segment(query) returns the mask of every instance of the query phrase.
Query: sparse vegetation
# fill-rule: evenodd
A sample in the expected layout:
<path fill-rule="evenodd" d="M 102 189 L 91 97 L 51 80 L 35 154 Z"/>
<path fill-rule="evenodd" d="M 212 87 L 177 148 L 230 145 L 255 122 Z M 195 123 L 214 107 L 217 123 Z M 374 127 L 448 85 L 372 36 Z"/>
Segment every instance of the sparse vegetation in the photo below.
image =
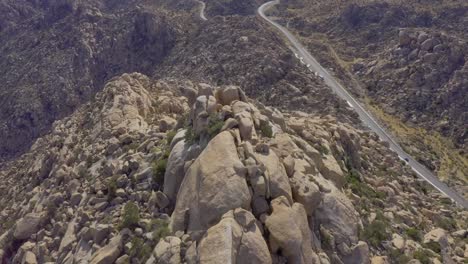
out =
<path fill-rule="evenodd" d="M 173 130 L 171 131 L 169 131 L 166 136 L 166 141 L 168 145 L 170 145 L 174 138 L 177 133 L 177 131 Z"/>
<path fill-rule="evenodd" d="M 441 228 L 449 231 L 453 231 L 455 230 L 457 225 L 456 226 L 456 222 L 454 219 L 441 216 L 442 217 L 437 218 L 435 222 L 436 226 L 440 227 Z"/>
<path fill-rule="evenodd" d="M 159 240 L 169 235 L 170 235 L 169 223 L 167 221 L 160 219 L 155 219 L 151 222 L 152 228 L 150 229 L 155 229 L 153 232 L 153 237 L 154 241 L 159 242 Z"/>
<path fill-rule="evenodd" d="M 129 253 L 130 257 L 138 259 L 141 263 L 145 263 L 149 258 L 151 256 L 152 250 L 150 246 L 144 242 L 144 240 L 138 237 L 134 237 L 131 242 L 131 247 Z"/>
<path fill-rule="evenodd" d="M 359 235 L 361 240 L 367 241 L 371 245 L 375 247 L 380 247 L 381 243 L 386 240 L 390 239 L 390 231 L 389 233 L 390 225 L 386 219 L 381 212 L 377 212 L 376 218 L 373 222 L 366 225 Z"/>
<path fill-rule="evenodd" d="M 421 241 L 421 235 L 420 231 L 414 228 L 408 228 L 405 232 L 407 236 L 413 240 L 418 242 Z"/>
<path fill-rule="evenodd" d="M 109 201 L 113 200 L 116 196 L 116 192 L 118 187 L 117 186 L 117 178 L 118 177 L 114 176 L 109 180 L 107 188 L 107 193 L 108 199 Z"/>
<path fill-rule="evenodd" d="M 210 139 L 214 138 L 215 136 L 221 132 L 221 128 L 223 127 L 224 123 L 224 121 L 220 119 L 215 115 L 211 115 L 209 118 L 209 125 L 207 131 L 208 135 Z"/>
<path fill-rule="evenodd" d="M 440 252 L 441 254 L 441 247 L 439 243 L 434 241 L 430 241 L 430 242 L 424 244 L 425 247 L 432 250 L 434 252 L 439 254 Z"/>
<path fill-rule="evenodd" d="M 122 221 L 120 225 L 120 229 L 122 229 L 127 228 L 132 229 L 138 226 L 138 223 L 140 219 L 139 213 L 139 207 L 133 202 L 128 202 L 124 207 L 122 217 Z"/>
<path fill-rule="evenodd" d="M 392 249 L 389 253 L 389 257 L 391 261 L 392 259 L 392 263 L 404 264 L 408 263 L 411 259 L 409 256 L 405 255 L 403 251 L 396 249 Z"/>
<path fill-rule="evenodd" d="M 196 134 L 192 127 L 190 126 L 188 126 L 186 130 L 184 140 L 185 138 L 185 142 L 187 142 L 187 144 L 191 145 L 197 142 L 198 141 L 200 136 Z"/>
<path fill-rule="evenodd" d="M 272 128 L 268 122 L 260 122 L 260 126 L 259 128 L 262 136 L 270 138 L 274 137 L 273 136 L 273 132 Z"/>
<path fill-rule="evenodd" d="M 413 258 L 418 260 L 423 264 L 428 264 L 432 263 L 430 257 L 432 254 L 428 251 L 424 249 L 419 248 L 419 249 L 414 252 L 413 257 Z"/>
<path fill-rule="evenodd" d="M 164 181 L 164 177 L 167 166 L 167 158 L 163 158 L 158 160 L 153 163 L 153 182 L 158 183 L 156 184 L 162 185 Z"/>

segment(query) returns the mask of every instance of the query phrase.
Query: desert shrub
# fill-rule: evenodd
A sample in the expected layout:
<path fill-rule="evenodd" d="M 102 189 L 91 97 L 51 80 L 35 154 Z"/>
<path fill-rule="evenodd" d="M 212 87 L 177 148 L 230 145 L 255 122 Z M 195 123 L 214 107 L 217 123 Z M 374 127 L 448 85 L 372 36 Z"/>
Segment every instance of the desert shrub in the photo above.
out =
<path fill-rule="evenodd" d="M 414 228 L 408 228 L 405 232 L 407 236 L 415 241 L 420 241 L 421 239 L 421 235 L 420 231 Z"/>
<path fill-rule="evenodd" d="M 383 199 L 385 198 L 385 194 L 381 192 L 376 191 L 365 183 L 362 182 L 360 178 L 359 174 L 355 169 L 351 168 L 346 179 L 347 182 L 346 185 L 353 193 L 361 197 L 365 197 L 370 199 L 372 200 L 379 199 Z"/>
<path fill-rule="evenodd" d="M 452 231 L 456 229 L 456 222 L 454 219 L 445 217 L 439 217 L 435 222 L 436 226 L 437 226 L 443 229 L 450 231 Z"/>
<path fill-rule="evenodd" d="M 155 229 L 153 232 L 153 237 L 154 241 L 159 242 L 159 240 L 169 235 L 170 235 L 170 231 L 169 224 L 168 222 L 162 219 L 156 219 L 152 221 L 153 228 L 151 229 Z"/>
<path fill-rule="evenodd" d="M 403 251 L 396 249 L 391 249 L 389 253 L 389 257 L 392 262 L 391 263 L 405 264 L 409 262 L 411 259 L 409 256 L 405 255 Z"/>
<path fill-rule="evenodd" d="M 186 143 L 190 145 L 194 144 L 195 143 L 199 140 L 200 135 L 196 134 L 192 127 L 190 126 L 188 126 L 186 130 L 184 138 Z"/>
<path fill-rule="evenodd" d="M 128 228 L 131 229 L 135 228 L 137 226 L 140 219 L 139 213 L 139 208 L 136 204 L 132 202 L 128 202 L 124 207 L 123 212 L 121 225 L 120 223 L 120 229 Z"/>
<path fill-rule="evenodd" d="M 374 221 L 365 226 L 363 230 L 359 234 L 360 238 L 364 240 L 369 242 L 369 244 L 375 247 L 379 247 L 383 241 L 390 239 L 390 233 L 388 230 L 390 227 L 390 225 L 381 212 L 377 212 L 377 215 Z"/>
<path fill-rule="evenodd" d="M 323 155 L 328 155 L 329 153 L 329 152 L 328 148 L 320 144 L 315 145 L 317 146 L 317 150 Z"/>
<path fill-rule="evenodd" d="M 151 247 L 148 244 L 144 243 L 144 240 L 140 238 L 136 237 L 134 237 L 131 242 L 131 247 L 129 253 L 130 257 L 138 259 L 140 263 L 144 263 L 150 258 L 152 251 Z"/>
<path fill-rule="evenodd" d="M 161 159 L 156 160 L 153 164 L 153 181 L 161 186 L 164 182 L 164 177 L 167 166 L 167 157 L 166 159 L 164 155 L 163 156 Z"/>
<path fill-rule="evenodd" d="M 441 247 L 439 243 L 434 241 L 430 241 L 430 242 L 424 244 L 424 246 L 429 249 L 430 249 L 436 253 L 441 253 Z"/>
<path fill-rule="evenodd" d="M 260 126 L 259 128 L 262 136 L 270 138 L 272 138 L 273 134 L 273 132 L 272 128 L 268 122 L 260 122 Z"/>
<path fill-rule="evenodd" d="M 109 180 L 107 188 L 107 193 L 108 199 L 109 201 L 113 200 L 116 196 L 116 192 L 118 188 L 117 185 L 117 178 L 118 177 L 114 176 Z"/>
<path fill-rule="evenodd" d="M 429 258 L 433 255 L 430 252 L 424 249 L 419 248 L 419 249 L 414 252 L 413 257 L 413 258 L 418 260 L 423 264 L 428 264 L 432 263 L 431 259 Z"/>
<path fill-rule="evenodd" d="M 177 133 L 175 130 L 171 130 L 173 131 L 168 132 L 166 136 L 166 141 L 168 145 L 170 145 L 174 138 Z"/>
<path fill-rule="evenodd" d="M 216 135 L 220 133 L 222 128 L 224 124 L 224 121 L 220 119 L 216 116 L 213 115 L 209 117 L 209 123 L 207 131 L 208 135 L 210 139 L 214 138 Z"/>

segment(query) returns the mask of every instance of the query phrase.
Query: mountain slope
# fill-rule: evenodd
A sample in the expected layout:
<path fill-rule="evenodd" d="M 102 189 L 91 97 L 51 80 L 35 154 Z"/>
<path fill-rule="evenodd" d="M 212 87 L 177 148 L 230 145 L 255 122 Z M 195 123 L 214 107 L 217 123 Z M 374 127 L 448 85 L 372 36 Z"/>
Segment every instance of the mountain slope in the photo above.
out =
<path fill-rule="evenodd" d="M 369 263 L 370 259 L 385 259 L 397 263 L 401 260 L 421 257 L 461 260 L 460 249 L 466 246 L 462 238 L 466 232 L 466 212 L 459 211 L 418 178 L 373 134 L 355 129 L 330 117 L 321 117 L 299 112 L 283 113 L 247 98 L 238 86 L 219 87 L 175 79 L 152 80 L 142 74 L 132 73 L 113 78 L 92 102 L 80 108 L 69 117 L 55 123 L 51 133 L 38 139 L 31 149 L 17 160 L 2 164 L 1 171 L 0 255 L 5 262 L 28 260 L 62 263 L 73 261 L 88 263 L 128 262 L 165 263 L 192 263 L 210 261 L 221 264 L 227 259 L 260 263 L 281 263 L 298 261 L 304 263 Z"/>

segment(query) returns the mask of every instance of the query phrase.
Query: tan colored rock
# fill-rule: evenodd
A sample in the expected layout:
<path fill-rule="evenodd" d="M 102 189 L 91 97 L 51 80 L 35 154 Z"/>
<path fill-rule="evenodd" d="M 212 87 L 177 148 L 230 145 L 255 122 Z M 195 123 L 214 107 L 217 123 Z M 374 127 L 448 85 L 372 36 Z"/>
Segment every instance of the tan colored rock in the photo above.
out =
<path fill-rule="evenodd" d="M 244 94 L 240 87 L 234 86 L 228 86 L 217 90 L 216 96 L 217 94 L 217 98 L 222 105 L 229 105 L 233 102 L 237 100 L 238 101 L 246 101 L 245 95 Z"/>
<path fill-rule="evenodd" d="M 289 180 L 284 167 L 282 163 L 279 159 L 277 155 L 272 150 L 267 153 L 255 153 L 255 159 L 264 165 L 266 169 L 265 175 L 267 178 L 269 192 L 269 196 L 273 199 L 281 196 L 285 196 L 289 202 L 292 202 L 292 195 L 291 188 L 289 184 Z"/>
<path fill-rule="evenodd" d="M 248 211 L 241 209 L 236 209 L 225 214 L 219 223 L 209 229 L 201 241 L 199 248 L 200 263 L 257 263 L 259 264 L 272 262 L 269 251 L 258 226 L 255 221 L 255 217 Z"/>
<path fill-rule="evenodd" d="M 308 216 L 311 216 L 322 200 L 322 195 L 320 191 L 318 186 L 312 181 L 313 175 L 305 175 L 298 172 L 294 174 L 294 177 L 290 179 L 290 183 L 292 190 L 293 197 L 295 201 L 304 205 L 306 211 Z"/>
<path fill-rule="evenodd" d="M 33 252 L 29 251 L 27 251 L 24 255 L 21 264 L 38 264 L 36 256 Z"/>
<path fill-rule="evenodd" d="M 322 173 L 324 177 L 334 182 L 336 186 L 336 187 L 341 188 L 343 187 L 346 181 L 344 174 L 335 158 L 331 155 L 325 155 L 323 161 L 322 159 L 323 165 L 319 170 Z"/>
<path fill-rule="evenodd" d="M 246 169 L 238 157 L 237 150 L 233 137 L 228 131 L 224 131 L 213 138 L 208 145 L 187 171 L 178 193 L 174 212 L 172 216 L 171 226 L 173 231 L 186 230 L 206 230 L 220 219 L 222 215 L 232 209 L 242 207 L 240 208 L 250 209 L 251 197 L 245 178 L 246 174 Z"/>
<path fill-rule="evenodd" d="M 14 230 L 13 237 L 17 240 L 23 240 L 28 239 L 31 235 L 36 233 L 40 228 L 44 221 L 45 216 L 43 214 L 33 213 L 29 213 L 22 218 L 17 222 L 15 227 Z"/>
<path fill-rule="evenodd" d="M 156 263 L 163 264 L 177 264 L 181 263 L 181 258 L 180 254 L 181 246 L 181 240 L 177 237 L 171 236 L 167 236 L 169 237 L 162 238 L 154 249 L 153 254 L 155 258 Z"/>
<path fill-rule="evenodd" d="M 311 232 L 308 226 L 307 215 L 302 205 L 296 203 L 291 207 L 286 197 L 281 196 L 271 202 L 272 209 L 272 213 L 266 220 L 265 224 L 270 234 L 269 239 L 270 248 L 273 254 L 280 250 L 284 256 L 288 258 L 288 263 L 319 263 L 319 257 L 312 251 L 311 244 Z"/>
<path fill-rule="evenodd" d="M 385 256 L 374 256 L 376 257 L 372 257 L 371 262 L 371 264 L 388 264 L 391 262 L 389 262 L 387 257 Z"/>
<path fill-rule="evenodd" d="M 337 245 L 343 243 L 349 246 L 358 243 L 358 227 L 359 219 L 355 210 L 350 200 L 341 192 L 337 189 L 333 183 L 319 175 L 314 177 L 314 180 L 321 190 L 327 190 L 323 195 L 323 201 L 315 211 L 315 219 L 318 224 L 322 225 L 331 232 L 335 239 Z"/>
<path fill-rule="evenodd" d="M 99 249 L 99 250 L 94 253 L 91 259 L 90 264 L 112 264 L 121 254 L 123 247 L 122 235 L 118 235 L 116 236 L 110 240 L 109 244 Z"/>
<path fill-rule="evenodd" d="M 424 237 L 423 243 L 428 243 L 432 241 L 441 244 L 441 246 L 447 245 L 448 242 L 447 231 L 441 228 L 436 228 L 425 234 Z"/>
<path fill-rule="evenodd" d="M 396 233 L 392 235 L 392 245 L 396 248 L 400 250 L 403 250 L 401 249 L 405 248 L 405 239 Z"/>
<path fill-rule="evenodd" d="M 369 251 L 369 249 L 368 244 L 362 241 L 359 241 L 357 245 L 353 246 L 351 249 L 351 255 L 342 259 L 345 264 L 352 264 L 356 263 L 365 264 L 370 264 Z"/>

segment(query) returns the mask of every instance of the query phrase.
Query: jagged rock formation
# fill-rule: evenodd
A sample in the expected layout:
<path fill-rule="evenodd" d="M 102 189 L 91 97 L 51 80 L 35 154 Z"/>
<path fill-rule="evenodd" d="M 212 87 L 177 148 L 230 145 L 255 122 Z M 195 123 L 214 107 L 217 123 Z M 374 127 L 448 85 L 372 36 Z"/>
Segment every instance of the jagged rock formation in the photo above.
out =
<path fill-rule="evenodd" d="M 50 134 L 38 139 L 29 151 L 16 160 L 2 164 L 0 171 L 0 260 L 9 263 L 247 263 L 387 263 L 426 257 L 436 263 L 440 259 L 462 262 L 466 255 L 467 215 L 442 199 L 439 194 L 418 180 L 375 135 L 339 122 L 331 116 L 321 117 L 299 112 L 284 113 L 247 98 L 242 90 L 235 86 L 213 86 L 172 79 L 152 80 L 142 74 L 132 73 L 113 78 L 92 102 L 77 109 L 71 116 L 56 122 Z"/>

